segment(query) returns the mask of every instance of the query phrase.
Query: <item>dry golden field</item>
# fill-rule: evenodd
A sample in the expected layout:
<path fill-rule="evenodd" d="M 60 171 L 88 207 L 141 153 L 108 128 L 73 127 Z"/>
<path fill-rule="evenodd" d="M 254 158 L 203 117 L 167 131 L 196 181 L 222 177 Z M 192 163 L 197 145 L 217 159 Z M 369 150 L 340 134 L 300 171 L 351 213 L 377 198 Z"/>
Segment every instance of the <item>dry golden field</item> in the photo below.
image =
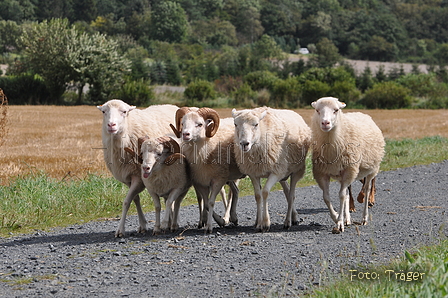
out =
<path fill-rule="evenodd" d="M 1 149 L 0 160 L 0 183 L 5 185 L 11 177 L 43 170 L 56 179 L 82 179 L 86 174 L 92 173 L 110 176 L 104 164 L 102 154 L 101 130 L 102 114 L 95 106 L 63 107 L 59 106 L 9 106 L 9 132 Z M 392 139 L 411 138 L 415 139 L 427 136 L 440 135 L 448 138 L 448 110 L 362 110 L 367 114 L 371 115 L 382 130 L 386 138 Z M 309 109 L 296 110 L 309 123 L 313 110 Z M 221 116 L 230 117 L 230 109 L 217 109 Z"/>

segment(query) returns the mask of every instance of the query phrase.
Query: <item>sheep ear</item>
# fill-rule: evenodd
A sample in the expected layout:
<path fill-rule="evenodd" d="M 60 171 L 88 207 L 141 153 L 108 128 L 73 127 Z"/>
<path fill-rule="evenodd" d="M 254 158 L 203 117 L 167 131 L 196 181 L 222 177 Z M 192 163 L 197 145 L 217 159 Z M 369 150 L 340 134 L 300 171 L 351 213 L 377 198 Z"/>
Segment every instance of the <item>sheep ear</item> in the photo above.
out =
<path fill-rule="evenodd" d="M 265 110 L 261 113 L 260 118 L 261 121 L 267 114 L 267 110 Z"/>
<path fill-rule="evenodd" d="M 234 117 L 235 119 L 236 115 L 236 111 L 237 112 L 235 108 L 233 108 L 231 112 L 233 118 Z"/>
<path fill-rule="evenodd" d="M 316 108 L 317 102 L 315 101 L 311 103 L 311 106 L 314 108 Z"/>
<path fill-rule="evenodd" d="M 103 105 L 99 105 L 99 106 L 96 107 L 101 111 L 103 111 Z"/>
<path fill-rule="evenodd" d="M 343 102 L 339 102 L 339 108 L 341 109 L 347 106 L 346 105 L 344 102 Z"/>
<path fill-rule="evenodd" d="M 130 106 L 129 110 L 128 111 L 128 112 L 133 110 L 136 109 L 136 106 Z"/>

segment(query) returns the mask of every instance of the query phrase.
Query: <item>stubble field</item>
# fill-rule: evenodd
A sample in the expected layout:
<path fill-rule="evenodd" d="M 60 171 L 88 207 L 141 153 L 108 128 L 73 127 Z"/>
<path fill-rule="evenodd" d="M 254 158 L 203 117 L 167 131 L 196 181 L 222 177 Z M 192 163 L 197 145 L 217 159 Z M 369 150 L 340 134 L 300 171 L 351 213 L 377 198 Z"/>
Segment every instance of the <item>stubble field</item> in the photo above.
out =
<path fill-rule="evenodd" d="M 34 172 L 43 171 L 51 177 L 62 180 L 82 179 L 89 173 L 110 176 L 104 164 L 102 151 L 101 132 L 102 114 L 93 106 L 62 107 L 58 106 L 9 106 L 9 132 L 1 149 L 0 160 L 0 184 L 7 184 L 11 178 Z M 369 114 L 379 126 L 386 139 L 402 139 L 406 138 L 417 139 L 427 136 L 439 135 L 448 138 L 448 110 L 362 110 L 362 112 Z M 314 110 L 310 109 L 295 110 L 309 123 Z M 230 117 L 231 109 L 217 109 L 221 117 Z"/>

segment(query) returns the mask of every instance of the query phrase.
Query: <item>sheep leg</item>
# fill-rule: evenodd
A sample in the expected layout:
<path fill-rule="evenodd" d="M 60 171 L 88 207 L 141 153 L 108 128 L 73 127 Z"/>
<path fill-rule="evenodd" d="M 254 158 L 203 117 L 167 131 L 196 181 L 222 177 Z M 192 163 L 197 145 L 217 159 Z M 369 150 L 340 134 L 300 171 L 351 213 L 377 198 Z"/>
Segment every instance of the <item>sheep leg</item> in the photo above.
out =
<path fill-rule="evenodd" d="M 349 196 L 349 211 L 352 212 L 356 212 L 355 204 L 354 203 L 354 199 L 352 193 L 352 189 L 351 184 L 348 188 Z"/>
<path fill-rule="evenodd" d="M 183 193 L 183 189 L 173 189 L 170 193 L 166 201 L 165 205 L 165 212 L 164 217 L 161 223 L 160 228 L 164 231 L 168 230 L 171 227 L 176 227 L 177 223 L 174 220 L 173 204 L 178 197 Z"/>
<path fill-rule="evenodd" d="M 155 193 L 151 193 L 150 191 L 150 194 L 152 198 L 154 203 L 156 220 L 155 221 L 155 225 L 153 231 L 153 235 L 159 235 L 161 232 L 161 228 L 160 218 L 161 208 L 160 197 Z"/>
<path fill-rule="evenodd" d="M 370 186 L 373 184 L 373 180 L 371 180 L 375 177 L 372 175 L 370 175 L 365 178 L 364 192 L 366 195 L 366 197 L 370 197 L 370 192 L 374 191 L 373 190 L 373 187 Z M 368 221 L 368 214 L 369 200 L 366 199 L 364 203 L 363 217 L 362 224 L 363 225 L 367 225 Z"/>
<path fill-rule="evenodd" d="M 236 211 L 239 193 L 239 189 L 237 183 L 240 181 L 238 180 L 234 181 L 231 181 L 229 184 L 231 191 L 232 198 L 230 212 L 230 222 L 232 222 L 236 227 L 238 224 L 238 219 Z"/>
<path fill-rule="evenodd" d="M 199 212 L 199 216 L 198 229 L 201 229 L 205 224 L 207 220 L 207 212 L 205 206 L 205 199 L 203 199 L 208 197 L 208 188 L 206 187 L 201 186 L 197 185 L 193 185 L 195 190 L 198 203 Z"/>
<path fill-rule="evenodd" d="M 182 201 L 185 197 L 188 191 L 188 189 L 187 189 L 176 198 L 174 202 L 174 206 L 172 212 L 173 217 L 171 223 L 171 232 L 175 232 L 179 227 L 178 222 L 178 218 L 180 207 Z"/>
<path fill-rule="evenodd" d="M 276 175 L 271 174 L 267 179 L 262 191 L 263 203 L 263 214 L 261 230 L 262 232 L 266 232 L 269 231 L 270 227 L 270 218 L 268 208 L 268 202 L 267 200 L 271 189 L 274 184 L 278 182 L 281 178 L 280 178 Z"/>
<path fill-rule="evenodd" d="M 369 207 L 372 207 L 375 203 L 375 198 L 376 188 L 375 186 L 376 176 L 372 179 L 371 184 L 371 189 L 369 195 Z"/>
<path fill-rule="evenodd" d="M 334 209 L 331 203 L 330 198 L 330 193 L 329 189 L 330 181 L 330 177 L 326 175 L 316 178 L 316 180 L 320 188 L 322 189 L 323 193 L 323 198 L 326 205 L 329 210 L 331 218 L 336 224 L 339 215 L 338 214 Z M 316 174 L 315 177 L 317 176 Z"/>
<path fill-rule="evenodd" d="M 223 217 L 224 225 L 226 225 L 229 223 L 230 215 L 230 211 L 232 199 L 232 194 L 233 193 L 229 192 L 229 197 L 227 198 L 224 186 L 220 191 L 220 195 L 222 199 L 222 203 L 223 203 L 225 209 L 225 213 Z"/>
<path fill-rule="evenodd" d="M 253 185 L 254 189 L 254 194 L 256 202 L 257 207 L 256 216 L 255 226 L 257 231 L 261 231 L 263 217 L 262 213 L 261 196 L 262 196 L 260 179 L 255 177 L 249 176 Z"/>
<path fill-rule="evenodd" d="M 139 193 L 145 189 L 145 187 L 141 180 L 139 176 L 131 176 L 131 182 L 129 186 L 129 190 L 123 202 L 122 207 L 122 215 L 119 224 L 118 228 L 115 234 L 115 237 L 125 237 L 125 226 L 126 216 L 132 201 L 136 204 L 136 208 L 138 213 L 139 223 L 139 227 L 138 232 L 143 234 L 146 230 L 146 220 L 143 212 L 141 207 Z"/>
<path fill-rule="evenodd" d="M 298 222 L 298 216 L 297 212 L 294 207 L 295 195 L 295 190 L 297 183 L 301 178 L 304 174 L 302 173 L 302 174 L 298 172 L 292 174 L 290 179 L 291 185 L 292 186 L 288 187 L 288 183 L 285 181 L 279 181 L 282 186 L 284 194 L 287 199 L 288 207 L 286 217 L 284 223 L 284 229 L 289 229 L 292 225 L 296 225 Z"/>
<path fill-rule="evenodd" d="M 208 199 L 208 215 L 207 222 L 205 230 L 206 233 L 212 233 L 213 229 L 212 224 L 212 218 L 213 216 L 216 222 L 217 218 L 215 216 L 221 217 L 214 212 L 214 207 L 216 199 L 216 197 L 225 183 L 226 182 L 223 183 L 214 183 L 214 185 L 212 185 L 211 190 L 210 196 Z"/>

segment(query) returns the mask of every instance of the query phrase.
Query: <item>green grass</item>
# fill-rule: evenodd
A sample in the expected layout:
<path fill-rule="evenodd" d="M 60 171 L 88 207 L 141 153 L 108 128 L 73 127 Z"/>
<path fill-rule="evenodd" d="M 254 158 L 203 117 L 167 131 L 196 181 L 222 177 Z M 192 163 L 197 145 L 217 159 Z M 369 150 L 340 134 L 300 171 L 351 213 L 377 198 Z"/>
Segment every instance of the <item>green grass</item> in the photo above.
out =
<path fill-rule="evenodd" d="M 68 181 L 61 181 L 51 178 L 43 172 L 32 172 L 28 175 L 14 178 L 7 186 L 0 186 L 0 236 L 5 237 L 17 233 L 26 233 L 36 230 L 44 230 L 54 227 L 66 226 L 102 218 L 115 218 L 121 216 L 122 201 L 128 191 L 126 186 L 112 178 L 90 175 L 83 179 Z M 380 168 L 384 171 L 404 167 L 442 161 L 448 158 L 448 139 L 440 137 L 427 137 L 419 140 L 387 140 L 386 149 L 386 155 Z M 300 187 L 314 184 L 311 169 L 311 161 L 308 156 L 306 174 L 299 183 Z M 245 178 L 240 183 L 240 196 L 253 195 L 253 189 L 249 179 Z M 144 212 L 154 211 L 153 203 L 146 191 L 141 194 Z M 194 204 L 196 201 L 195 192 L 191 189 L 182 205 Z M 136 214 L 133 203 L 128 214 Z M 282 189 L 278 183 L 273 190 Z"/>
<path fill-rule="evenodd" d="M 448 240 L 445 238 L 435 245 L 421 248 L 412 253 L 406 251 L 401 258 L 387 265 L 375 266 L 365 268 L 349 269 L 357 271 L 349 271 L 345 272 L 344 277 L 334 280 L 320 288 L 315 288 L 306 296 L 313 297 L 340 298 L 345 297 L 357 298 L 374 297 L 448 297 Z M 371 279 L 367 281 L 366 276 L 369 276 Z M 375 279 L 371 278 L 373 275 Z"/>

